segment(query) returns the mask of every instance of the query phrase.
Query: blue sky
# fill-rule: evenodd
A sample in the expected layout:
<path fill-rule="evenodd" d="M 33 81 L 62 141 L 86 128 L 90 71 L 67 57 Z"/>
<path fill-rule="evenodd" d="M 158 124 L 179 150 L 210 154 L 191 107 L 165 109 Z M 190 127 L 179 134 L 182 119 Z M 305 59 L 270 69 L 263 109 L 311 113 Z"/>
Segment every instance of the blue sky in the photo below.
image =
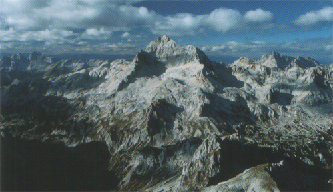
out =
<path fill-rule="evenodd" d="M 256 58 L 273 51 L 279 52 L 283 55 L 294 56 L 309 56 L 325 64 L 332 63 L 333 42 L 332 37 L 333 8 L 332 1 L 244 1 L 203 1 L 199 0 L 185 1 L 161 1 L 123 0 L 110 1 L 102 0 L 0 0 L 0 49 L 2 53 L 12 53 L 16 52 L 29 53 L 36 50 L 48 55 L 69 54 L 93 54 L 115 55 L 121 57 L 125 55 L 134 55 L 148 44 L 152 40 L 159 36 L 166 34 L 179 44 L 184 45 L 192 44 L 197 46 L 213 59 L 227 63 L 238 57 L 245 56 Z"/>

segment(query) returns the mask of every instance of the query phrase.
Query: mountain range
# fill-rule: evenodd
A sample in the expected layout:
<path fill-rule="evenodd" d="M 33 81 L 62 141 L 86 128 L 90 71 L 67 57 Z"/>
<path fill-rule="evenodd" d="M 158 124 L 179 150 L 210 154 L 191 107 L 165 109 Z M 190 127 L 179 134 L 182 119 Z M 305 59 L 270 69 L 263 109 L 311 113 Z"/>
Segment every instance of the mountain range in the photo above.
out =
<path fill-rule="evenodd" d="M 118 59 L 113 61 L 96 59 L 87 60 L 55 59 L 34 51 L 27 58 L 20 54 L 2 57 L 0 61 L 1 67 L 1 123 L 0 132 L 2 136 L 2 161 L 6 167 L 2 172 L 2 180 L 3 190 L 69 190 L 190 191 L 307 191 L 332 190 L 332 167 L 333 95 L 332 91 L 333 65 L 322 65 L 312 58 L 282 56 L 275 52 L 262 56 L 259 60 L 243 57 L 227 65 L 211 61 L 203 51 L 192 45 L 181 46 L 165 35 L 152 41 L 131 60 Z M 27 170 L 37 178 L 33 179 L 26 174 Z M 39 169 L 40 165 L 48 167 L 44 172 Z M 36 165 L 36 156 L 42 159 Z M 10 160 L 19 157 L 23 160 Z M 16 185 L 24 181 L 25 185 Z M 58 152 L 50 153 L 51 149 Z M 57 183 L 51 185 L 46 182 Z M 29 154 L 27 150 L 34 151 Z"/>

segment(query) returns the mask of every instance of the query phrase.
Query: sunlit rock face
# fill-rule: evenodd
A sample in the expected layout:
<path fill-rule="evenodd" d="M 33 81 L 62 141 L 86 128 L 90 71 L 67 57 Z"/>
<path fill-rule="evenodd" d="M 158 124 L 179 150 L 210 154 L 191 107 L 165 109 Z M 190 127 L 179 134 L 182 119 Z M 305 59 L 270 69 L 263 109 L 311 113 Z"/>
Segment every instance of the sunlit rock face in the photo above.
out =
<path fill-rule="evenodd" d="M 13 172 L 20 180 L 15 180 L 13 176 L 6 189 L 29 190 L 71 190 L 76 183 L 83 187 L 72 190 L 122 190 L 174 191 L 197 190 L 209 191 L 213 190 L 228 191 L 328 190 L 332 189 L 332 139 L 333 120 L 332 103 L 332 87 L 330 83 L 333 78 L 332 65 L 324 66 L 310 58 L 282 56 L 274 52 L 256 60 L 242 57 L 227 66 L 210 60 L 204 53 L 193 45 L 181 46 L 167 36 L 162 36 L 150 42 L 144 51 L 140 51 L 131 62 L 121 59 L 113 61 L 105 60 L 54 60 L 34 51 L 27 59 L 20 54 L 1 58 L 1 93 L 1 131 L 8 158 L 19 154 L 26 157 L 25 166 L 33 162 L 28 155 L 23 153 L 24 146 L 18 147 L 15 142 L 37 142 L 33 144 L 23 144 L 31 149 L 43 148 L 40 153 L 35 151 L 43 160 L 39 166 L 58 165 L 58 169 L 47 169 L 60 173 L 61 178 L 43 188 L 15 188 L 17 182 L 43 182 L 38 180 L 28 181 L 24 171 Z M 59 151 L 59 155 L 51 156 L 46 152 L 51 146 Z M 89 170 L 80 181 L 80 170 Z M 69 159 L 70 166 L 63 161 L 59 156 Z M 84 158 L 90 155 L 100 161 Z M 79 162 L 72 159 L 83 158 L 87 159 Z M 9 162 L 14 167 L 21 162 Z M 8 142 L 10 138 L 14 138 L 14 142 Z M 8 170 L 1 175 L 10 174 Z M 68 183 L 61 188 L 63 182 Z M 37 178 L 44 179 L 39 174 Z M 66 180 L 63 175 L 69 175 Z"/>

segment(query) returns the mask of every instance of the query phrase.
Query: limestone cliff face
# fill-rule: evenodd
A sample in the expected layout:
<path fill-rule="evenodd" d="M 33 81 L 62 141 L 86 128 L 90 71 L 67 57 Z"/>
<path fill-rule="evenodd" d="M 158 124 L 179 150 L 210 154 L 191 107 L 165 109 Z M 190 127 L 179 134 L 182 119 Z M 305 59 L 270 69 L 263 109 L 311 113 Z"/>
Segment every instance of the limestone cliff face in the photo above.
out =
<path fill-rule="evenodd" d="M 33 53 L 27 59 L 19 55 L 1 58 L 2 98 L 1 131 L 25 139 L 36 139 L 45 142 L 60 142 L 73 147 L 94 141 L 100 141 L 105 143 L 110 153 L 109 169 L 117 178 L 117 189 L 122 190 L 180 191 L 187 190 L 227 190 L 229 185 L 230 190 L 289 190 L 309 190 L 331 189 L 332 185 L 328 183 L 331 176 L 325 174 L 332 169 L 332 135 L 333 123 L 332 100 L 332 88 L 328 83 L 333 74 L 332 66 L 322 66 L 310 58 L 280 56 L 277 52 L 266 55 L 259 60 L 241 58 L 227 66 L 209 60 L 203 52 L 194 46 L 181 46 L 167 36 L 162 36 L 149 43 L 145 50 L 138 53 L 132 61 L 120 60 L 111 61 L 105 60 L 78 61 L 74 60 L 56 60 L 46 57 L 39 53 Z M 280 176 L 294 177 L 296 173 L 302 175 L 302 179 L 290 180 L 288 185 Z M 255 181 L 254 184 L 248 185 L 243 183 Z M 318 173 L 310 171 L 317 168 Z"/>

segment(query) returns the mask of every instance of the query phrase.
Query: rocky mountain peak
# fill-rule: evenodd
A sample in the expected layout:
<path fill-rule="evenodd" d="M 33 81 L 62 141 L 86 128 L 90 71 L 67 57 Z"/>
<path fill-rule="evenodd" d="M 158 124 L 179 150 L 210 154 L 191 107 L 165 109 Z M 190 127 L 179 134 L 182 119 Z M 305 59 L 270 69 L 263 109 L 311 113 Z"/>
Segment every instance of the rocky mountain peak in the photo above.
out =
<path fill-rule="evenodd" d="M 319 63 L 315 60 L 309 57 L 305 57 L 305 58 L 299 56 L 295 58 L 292 62 L 292 66 L 297 66 L 303 68 L 315 67 L 319 65 Z"/>
<path fill-rule="evenodd" d="M 277 59 L 281 57 L 280 53 L 274 51 L 266 55 L 263 56 L 266 57 L 264 56 L 268 57 L 271 57 Z"/>
<path fill-rule="evenodd" d="M 26 69 L 26 68 L 29 64 L 29 62 L 27 58 L 23 55 L 22 54 L 17 52 L 18 53 L 13 54 L 9 57 L 5 58 L 4 56 L 3 61 L 4 66 L 9 67 L 12 69 L 22 70 Z"/>
<path fill-rule="evenodd" d="M 287 58 L 283 56 L 282 55 L 282 58 L 280 54 L 276 52 L 272 52 L 272 53 L 264 55 L 262 57 L 259 62 L 260 63 L 265 66 L 267 67 L 276 68 L 285 69 L 283 68 L 287 67 L 288 63 L 286 60 Z"/>
<path fill-rule="evenodd" d="M 176 43 L 176 42 L 168 37 L 169 36 L 164 35 L 162 36 L 157 38 L 149 43 L 146 48 L 145 51 L 149 53 L 154 52 L 161 52 L 166 50 L 175 48 L 180 46 Z"/>
<path fill-rule="evenodd" d="M 45 57 L 41 52 L 35 51 L 31 53 L 28 57 L 29 60 L 32 61 L 37 60 L 41 60 L 45 58 Z"/>
<path fill-rule="evenodd" d="M 209 62 L 209 60 L 203 51 L 202 51 L 195 46 L 193 45 L 181 46 L 164 34 L 163 36 L 157 38 L 149 43 L 146 48 L 144 52 L 149 54 L 150 55 L 154 57 L 150 59 L 156 59 L 159 61 L 163 62 L 166 66 L 167 67 L 174 66 L 178 66 L 193 61 L 197 61 L 200 63 L 205 63 Z M 137 54 L 145 55 L 143 52 L 141 52 Z M 144 57 L 141 58 L 147 58 L 146 56 Z"/>
<path fill-rule="evenodd" d="M 0 60 L 0 67 L 7 67 L 5 68 L 11 67 L 11 58 L 6 56 L 3 56 Z"/>
<path fill-rule="evenodd" d="M 272 52 L 268 54 L 263 55 L 261 58 L 261 60 L 265 60 L 269 59 L 274 60 L 272 59 L 277 60 L 281 58 L 281 55 L 277 52 L 273 52 L 275 51 Z"/>
<path fill-rule="evenodd" d="M 311 58 L 307 57 L 304 58 L 299 56 L 295 58 L 294 57 L 286 56 L 282 56 L 278 53 L 276 52 L 272 52 L 272 53 L 265 55 L 263 55 L 261 59 L 257 62 L 264 66 L 268 67 L 273 68 L 285 69 L 289 67 L 297 67 L 306 68 L 318 66 L 319 64 L 318 62 Z"/>
<path fill-rule="evenodd" d="M 16 53 L 12 55 L 11 54 L 11 59 L 14 60 L 18 60 L 25 59 L 23 60 L 27 59 L 20 53 L 18 52 Z"/>

